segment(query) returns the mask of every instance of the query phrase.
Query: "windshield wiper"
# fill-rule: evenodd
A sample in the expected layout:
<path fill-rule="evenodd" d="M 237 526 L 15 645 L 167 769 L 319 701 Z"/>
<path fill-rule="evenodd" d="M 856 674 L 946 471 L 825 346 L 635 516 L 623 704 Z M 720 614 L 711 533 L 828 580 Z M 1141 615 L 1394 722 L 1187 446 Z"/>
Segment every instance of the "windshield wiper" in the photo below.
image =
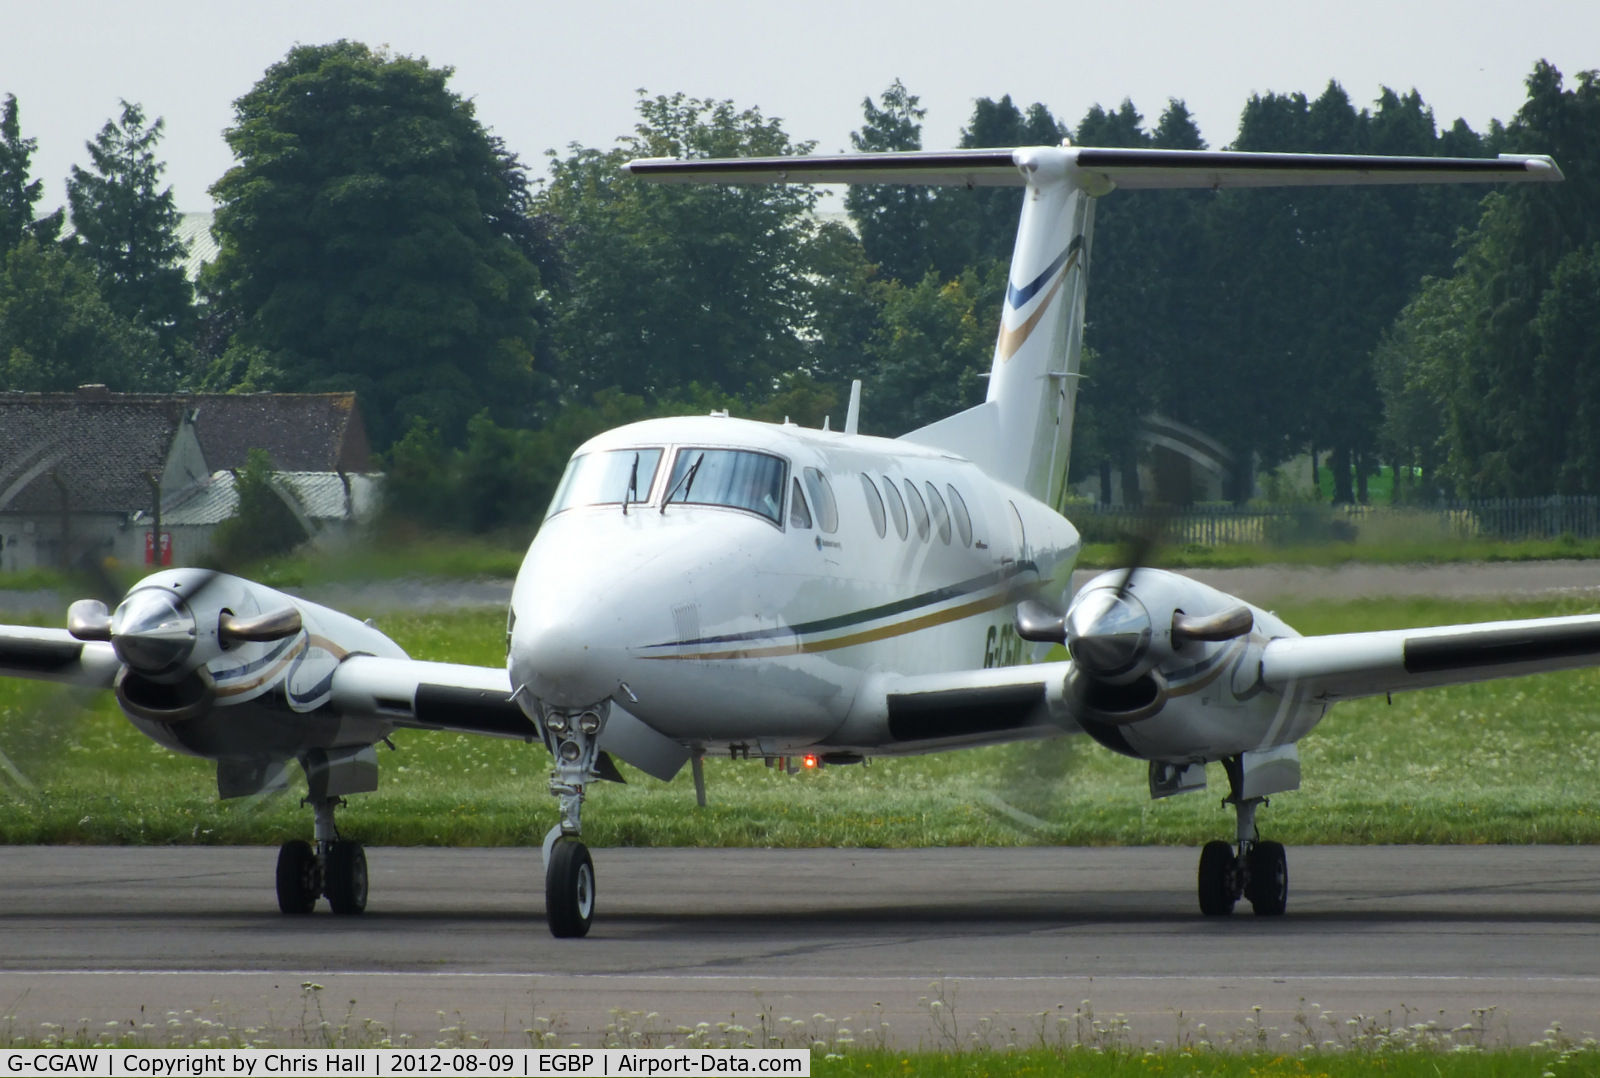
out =
<path fill-rule="evenodd" d="M 704 458 L 704 454 L 702 451 L 687 471 L 669 491 L 664 499 L 660 512 L 664 515 L 666 509 L 681 485 L 684 496 L 686 500 L 692 488 L 693 481 Z"/>
<path fill-rule="evenodd" d="M 623 515 L 628 515 L 628 504 L 632 501 L 637 500 L 637 483 L 640 454 L 635 452 L 629 482 L 622 504 Z"/>

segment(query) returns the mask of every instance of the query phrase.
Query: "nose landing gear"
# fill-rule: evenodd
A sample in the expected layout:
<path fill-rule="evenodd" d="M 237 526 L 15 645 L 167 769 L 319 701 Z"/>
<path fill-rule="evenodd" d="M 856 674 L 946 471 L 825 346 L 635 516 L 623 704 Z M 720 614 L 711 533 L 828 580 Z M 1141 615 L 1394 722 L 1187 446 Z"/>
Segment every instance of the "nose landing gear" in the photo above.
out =
<path fill-rule="evenodd" d="M 1256 808 L 1269 803 L 1265 797 L 1240 797 L 1242 765 L 1238 756 L 1222 761 L 1230 779 L 1231 791 L 1225 802 L 1234 805 L 1237 823 L 1237 848 L 1222 840 L 1209 841 L 1202 850 L 1198 875 L 1198 894 L 1201 911 L 1205 916 L 1223 916 L 1231 914 L 1240 897 L 1247 899 L 1256 915 L 1275 916 L 1285 913 L 1288 894 L 1288 873 L 1285 847 L 1280 843 L 1260 839 L 1255 823 Z"/>
<path fill-rule="evenodd" d="M 544 848 L 547 924 L 556 938 L 582 938 L 589 932 L 594 912 L 596 884 L 592 858 L 581 838 L 581 809 L 587 783 L 601 779 L 599 736 L 606 722 L 606 703 L 575 713 L 546 710 L 543 722 L 546 741 L 555 762 L 548 789 L 558 798 L 561 820 L 546 837 Z"/>

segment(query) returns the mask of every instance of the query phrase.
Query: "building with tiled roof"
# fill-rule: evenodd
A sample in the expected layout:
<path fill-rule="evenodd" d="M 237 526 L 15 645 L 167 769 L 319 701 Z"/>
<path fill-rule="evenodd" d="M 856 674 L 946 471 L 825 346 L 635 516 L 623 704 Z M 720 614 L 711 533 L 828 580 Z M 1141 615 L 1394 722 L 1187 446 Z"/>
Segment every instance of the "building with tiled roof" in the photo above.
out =
<path fill-rule="evenodd" d="M 87 556 L 140 564 L 153 557 L 155 519 L 161 517 L 175 564 L 193 563 L 205 557 L 210 529 L 234 511 L 231 471 L 244 465 L 251 448 L 265 449 L 288 481 L 283 483 L 312 532 L 333 531 L 370 515 L 376 503 L 370 448 L 353 394 L 156 395 L 110 393 L 102 386 L 86 386 L 73 393 L 0 393 L 0 572 L 72 564 Z M 170 528 L 169 512 L 182 524 Z"/>
<path fill-rule="evenodd" d="M 370 472 L 372 452 L 354 393 L 299 394 L 259 393 L 255 394 L 192 394 L 181 398 L 196 412 L 196 429 L 208 464 L 214 469 L 237 469 L 245 465 L 249 449 L 265 449 L 278 469 L 285 471 Z"/>

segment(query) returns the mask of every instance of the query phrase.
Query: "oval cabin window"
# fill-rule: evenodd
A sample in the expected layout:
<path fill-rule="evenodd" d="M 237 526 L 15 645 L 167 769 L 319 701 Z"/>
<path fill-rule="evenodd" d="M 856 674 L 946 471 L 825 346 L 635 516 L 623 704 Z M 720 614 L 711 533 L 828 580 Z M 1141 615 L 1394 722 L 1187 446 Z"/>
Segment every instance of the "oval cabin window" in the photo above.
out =
<path fill-rule="evenodd" d="M 878 536 L 882 539 L 886 534 L 886 519 L 885 508 L 876 486 L 868 475 L 862 473 L 860 477 L 869 513 Z"/>
<path fill-rule="evenodd" d="M 916 525 L 916 529 L 920 538 L 925 541 L 929 539 L 930 533 L 930 520 L 926 506 L 912 481 L 906 478 L 904 484 L 907 506 Z"/>
<path fill-rule="evenodd" d="M 888 508 L 896 530 L 901 540 L 905 540 L 908 535 L 908 525 L 906 509 L 894 482 L 887 477 L 883 477 L 883 489 Z"/>

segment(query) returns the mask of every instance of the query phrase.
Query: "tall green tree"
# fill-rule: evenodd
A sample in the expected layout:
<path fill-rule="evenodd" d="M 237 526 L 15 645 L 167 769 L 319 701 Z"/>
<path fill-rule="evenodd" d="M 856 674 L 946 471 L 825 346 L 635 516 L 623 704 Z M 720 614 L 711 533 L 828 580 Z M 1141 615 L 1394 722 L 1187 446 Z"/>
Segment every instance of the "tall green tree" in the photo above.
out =
<path fill-rule="evenodd" d="M 1297 188 L 1227 191 L 1217 197 L 1214 224 L 1218 239 L 1218 280 L 1226 283 L 1232 297 L 1220 305 L 1220 340 L 1231 340 L 1230 377 L 1241 389 L 1244 447 L 1269 463 L 1309 449 L 1332 466 L 1335 501 L 1363 500 L 1366 478 L 1378 465 L 1383 417 L 1372 357 L 1389 326 L 1426 274 L 1443 273 L 1451 262 L 1451 238 L 1471 219 L 1476 191 L 1389 187 L 1385 188 Z M 1316 100 L 1300 94 L 1253 96 L 1244 109 L 1235 149 L 1335 153 L 1384 153 L 1428 156 L 1481 153 L 1472 132 L 1459 122 L 1441 136 L 1432 113 L 1414 91 L 1403 96 L 1384 88 L 1373 109 L 1357 109 L 1341 86 L 1332 82 Z"/>
<path fill-rule="evenodd" d="M 387 445 L 421 417 L 454 442 L 464 437 L 468 419 L 485 408 L 500 422 L 525 422 L 545 398 L 547 379 L 536 367 L 543 287 L 519 198 L 527 189 L 522 166 L 476 119 L 473 104 L 448 88 L 453 69 L 339 40 L 329 45 L 295 47 L 235 104 L 235 124 L 224 133 L 238 163 L 211 189 L 218 202 L 214 229 L 222 249 L 203 283 L 218 303 L 239 312 L 229 348 L 212 370 L 211 384 L 246 389 L 359 391 L 376 445 Z"/>
<path fill-rule="evenodd" d="M 821 275 L 838 263 L 850 237 L 838 226 L 819 226 L 812 214 L 817 196 L 810 187 L 662 185 L 634 180 L 620 166 L 636 156 L 727 157 L 805 153 L 813 144 L 792 142 L 777 120 L 727 102 L 675 96 L 641 96 L 637 129 L 609 150 L 572 146 L 567 156 L 551 158 L 552 179 L 536 199 L 535 209 L 557 223 L 567 238 L 568 279 L 556 298 L 561 382 L 569 400 L 586 400 L 596 391 L 615 386 L 653 401 L 690 382 L 759 399 L 771 392 L 783 374 L 808 368 L 812 360 L 811 325 L 827 288 Z"/>
<path fill-rule="evenodd" d="M 169 356 L 186 351 L 194 323 L 193 290 L 183 268 L 186 250 L 177 233 L 181 219 L 170 187 L 160 188 L 164 165 L 154 153 L 164 129 L 162 118 L 147 122 L 141 106 L 123 101 L 120 119 L 109 121 L 87 146 L 91 163 L 89 170 L 74 165 L 66 187 L 74 230 L 73 245 L 97 270 L 102 293 L 116 313 L 155 332 Z"/>
<path fill-rule="evenodd" d="M 0 262 L 0 387 L 10 390 L 66 391 L 87 383 L 103 383 L 118 391 L 159 389 L 167 368 L 153 332 L 120 317 L 101 296 L 93 266 L 56 245 L 25 236 Z"/>
<path fill-rule="evenodd" d="M 876 266 L 882 278 L 915 282 L 942 260 L 938 253 L 946 241 L 936 209 L 936 190 L 929 186 L 853 185 L 845 192 L 844 205 L 853 222 L 868 260 Z M 849 136 L 855 152 L 901 152 L 922 150 L 921 129 L 926 110 L 898 78 L 881 95 L 877 104 L 870 97 L 862 99 L 863 125 Z"/>
<path fill-rule="evenodd" d="M 972 267 L 947 282 L 932 270 L 913 286 L 890 280 L 882 285 L 882 317 L 867 350 L 873 378 L 862 409 L 874 432 L 893 436 L 936 421 L 983 401 L 986 389 L 984 378 L 995 346 L 1006 279 L 1006 266 L 991 259 L 984 262 L 982 271 Z"/>
<path fill-rule="evenodd" d="M 1492 130 L 1484 141 L 1493 151 L 1551 153 L 1564 172 L 1564 183 L 1519 185 L 1489 194 L 1447 284 L 1425 290 L 1451 295 L 1454 303 L 1424 309 L 1414 302 L 1396 326 L 1393 337 L 1406 348 L 1404 393 L 1425 393 L 1444 415 L 1441 479 L 1462 496 L 1527 496 L 1557 493 L 1600 493 L 1600 465 L 1589 429 L 1595 413 L 1589 374 L 1592 351 L 1587 341 L 1600 337 L 1600 314 L 1592 300 L 1595 244 L 1600 244 L 1600 72 L 1581 72 L 1570 89 L 1555 66 L 1541 60 L 1527 79 L 1528 99 L 1510 123 Z M 1401 396 L 1389 396 L 1390 414 L 1400 413 Z M 1415 433 L 1395 441 L 1415 445 Z"/>
<path fill-rule="evenodd" d="M 0 106 L 0 256 L 15 247 L 26 237 L 30 236 L 44 242 L 52 242 L 58 237 L 64 215 L 59 210 L 43 219 L 36 220 L 34 207 L 42 196 L 42 181 L 29 179 L 31 157 L 37 146 L 37 139 L 21 137 L 19 110 L 15 95 L 7 94 Z"/>

